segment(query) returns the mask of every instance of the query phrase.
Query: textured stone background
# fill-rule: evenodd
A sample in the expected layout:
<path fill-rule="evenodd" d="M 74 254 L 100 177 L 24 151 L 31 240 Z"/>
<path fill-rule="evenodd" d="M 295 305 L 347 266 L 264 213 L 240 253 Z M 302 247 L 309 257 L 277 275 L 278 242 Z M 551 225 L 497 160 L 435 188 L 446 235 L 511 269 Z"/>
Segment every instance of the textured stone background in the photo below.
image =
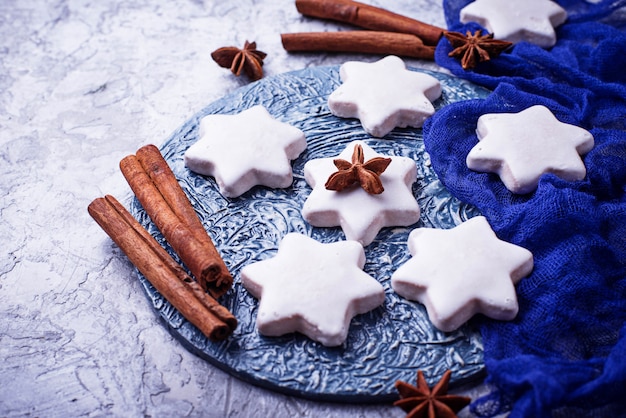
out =
<path fill-rule="evenodd" d="M 206 105 L 247 82 L 214 64 L 209 53 L 220 46 L 243 45 L 245 40 L 256 40 L 260 49 L 269 53 L 264 67 L 267 76 L 315 65 L 339 64 L 349 59 L 373 60 L 381 58 L 322 54 L 289 55 L 281 48 L 279 32 L 349 29 L 342 25 L 302 18 L 291 0 L 186 0 L 175 1 L 1 0 L 0 5 L 0 251 L 0 416 L 66 417 L 71 416 L 182 416 L 375 417 L 404 416 L 402 411 L 385 404 L 373 406 L 322 404 L 270 392 L 230 377 L 190 353 L 171 337 L 145 296 L 127 259 L 88 215 L 85 207 L 96 197 L 111 193 L 127 204 L 132 194 L 118 169 L 119 160 L 146 143 L 160 144 L 183 122 Z M 385 7 L 443 27 L 444 23 L 438 0 L 398 0 Z M 407 60 L 408 65 L 435 68 L 434 64 Z"/>

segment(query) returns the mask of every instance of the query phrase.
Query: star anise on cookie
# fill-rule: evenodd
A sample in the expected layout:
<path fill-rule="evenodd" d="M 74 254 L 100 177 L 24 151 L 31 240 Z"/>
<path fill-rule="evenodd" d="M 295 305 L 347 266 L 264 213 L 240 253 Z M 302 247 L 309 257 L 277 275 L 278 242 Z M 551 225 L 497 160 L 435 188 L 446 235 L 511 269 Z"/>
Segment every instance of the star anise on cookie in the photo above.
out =
<path fill-rule="evenodd" d="M 268 54 L 256 49 L 256 42 L 251 42 L 245 41 L 243 49 L 232 46 L 226 47 L 222 47 L 212 52 L 211 57 L 219 66 L 230 69 L 234 75 L 239 76 L 243 70 L 249 78 L 254 81 L 262 78 L 263 74 L 262 65 L 263 67 L 263 60 Z"/>
<path fill-rule="evenodd" d="M 394 402 L 394 406 L 398 406 L 408 413 L 406 418 L 452 418 L 458 416 L 455 414 L 470 403 L 471 399 L 467 397 L 447 394 L 448 384 L 451 374 L 450 370 L 446 371 L 439 382 L 431 390 L 427 383 L 421 370 L 417 374 L 417 387 L 401 381 L 397 381 L 395 385 L 399 393 L 400 397 L 399 401 Z"/>
<path fill-rule="evenodd" d="M 513 44 L 510 42 L 493 39 L 493 34 L 482 35 L 482 30 L 476 30 L 473 35 L 469 30 L 464 34 L 457 32 L 444 31 L 444 35 L 454 48 L 448 55 L 460 59 L 462 68 L 466 70 L 473 68 L 480 62 L 487 61 L 499 55 Z"/>
<path fill-rule="evenodd" d="M 354 148 L 351 162 L 341 159 L 337 159 L 333 160 L 334 165 L 340 170 L 330 175 L 325 185 L 327 190 L 341 191 L 350 186 L 357 183 L 367 192 L 371 194 L 381 194 L 384 190 L 380 176 L 386 169 L 392 160 L 390 158 L 376 157 L 364 162 L 364 155 L 362 146 L 357 144 Z"/>

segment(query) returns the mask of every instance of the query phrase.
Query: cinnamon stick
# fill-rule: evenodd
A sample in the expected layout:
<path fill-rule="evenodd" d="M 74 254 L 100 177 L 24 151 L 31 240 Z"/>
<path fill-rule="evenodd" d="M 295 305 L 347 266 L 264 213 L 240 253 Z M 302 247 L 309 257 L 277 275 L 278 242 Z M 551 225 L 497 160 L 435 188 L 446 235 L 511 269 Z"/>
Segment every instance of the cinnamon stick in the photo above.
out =
<path fill-rule="evenodd" d="M 224 262 L 197 216 L 187 197 L 184 193 L 171 170 L 156 147 L 149 145 L 138 150 L 136 155 L 129 155 L 120 162 L 121 171 L 141 204 L 166 239 L 203 288 L 216 298 L 224 294 L 232 286 L 233 280 Z"/>
<path fill-rule="evenodd" d="M 211 340 L 222 340 L 228 337 L 237 326 L 237 321 L 231 312 L 202 290 L 194 280 L 188 276 L 184 269 L 174 261 L 167 252 L 132 216 L 113 196 L 108 195 L 102 198 L 95 199 L 88 207 L 88 211 L 93 218 L 122 250 L 130 260 L 146 278 L 185 318 Z"/>
<path fill-rule="evenodd" d="M 153 145 L 147 145 L 136 151 L 136 156 L 144 169 L 172 210 L 183 223 L 187 225 L 198 241 L 203 243 L 207 252 L 207 256 L 213 259 L 221 261 L 221 257 L 218 252 L 199 219 L 187 196 L 177 181 L 174 174 L 157 147 Z M 226 270 L 226 266 L 222 262 L 219 267 Z M 232 283 L 232 277 L 226 279 Z"/>
<path fill-rule="evenodd" d="M 187 196 L 177 181 L 171 181 L 175 180 L 175 176 L 171 169 L 156 146 L 150 144 L 140 148 L 136 153 L 137 158 L 159 191 L 179 218 L 191 228 L 194 233 L 198 233 L 197 238 L 201 240 L 205 238 L 206 234 L 200 221 Z"/>
<path fill-rule="evenodd" d="M 424 45 L 421 39 L 412 34 L 372 31 L 349 31 L 345 32 L 316 32 L 281 34 L 282 44 L 286 51 L 293 52 L 341 52 L 388 55 L 394 55 L 429 60 L 433 60 L 435 47 Z"/>
<path fill-rule="evenodd" d="M 306 16 L 321 18 L 347 23 L 367 29 L 380 31 L 404 33 L 416 35 L 427 45 L 435 46 L 443 34 L 444 29 L 380 8 L 350 0 L 295 0 L 297 11 Z"/>

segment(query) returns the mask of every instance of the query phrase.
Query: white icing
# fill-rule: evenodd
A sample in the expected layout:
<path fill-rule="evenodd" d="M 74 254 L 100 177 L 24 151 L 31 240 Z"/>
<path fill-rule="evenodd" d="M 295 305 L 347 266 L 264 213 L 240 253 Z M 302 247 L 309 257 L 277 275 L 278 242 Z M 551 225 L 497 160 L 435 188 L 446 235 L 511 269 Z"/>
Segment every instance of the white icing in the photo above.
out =
<path fill-rule="evenodd" d="M 214 177 L 222 194 L 228 197 L 238 197 L 257 184 L 273 188 L 282 188 L 289 187 L 293 180 L 292 168 L 290 161 L 298 157 L 306 148 L 305 135 L 300 129 L 279 121 L 272 117 L 263 106 L 257 105 L 235 115 L 207 115 L 201 121 L 199 131 L 199 140 L 184 153 L 185 164 L 191 170 L 200 174 Z"/>
<path fill-rule="evenodd" d="M 545 48 L 553 46 L 556 42 L 556 36 L 554 28 L 564 23 L 567 18 L 567 12 L 555 2 L 547 0 L 525 0 L 521 1 L 499 0 L 477 0 L 460 10 L 460 19 L 461 23 L 475 22 L 486 28 L 489 32 L 494 34 L 494 38 L 515 43 L 526 41 Z"/>
<path fill-rule="evenodd" d="M 477 130 L 479 141 L 467 155 L 467 165 L 470 169 L 483 172 L 493 172 L 498 174 L 507 188 L 513 193 L 522 194 L 528 193 L 536 189 L 541 175 L 545 173 L 551 173 L 569 181 L 583 180 L 586 174 L 586 169 L 580 155 L 588 152 L 594 145 L 594 139 L 591 133 L 579 127 L 558 121 L 549 109 L 543 106 L 533 106 L 521 112 L 512 113 L 485 114 L 478 119 Z"/>
<path fill-rule="evenodd" d="M 393 226 L 409 226 L 418 221 L 420 216 L 420 208 L 412 192 L 411 186 L 416 181 L 417 173 L 415 161 L 405 157 L 380 155 L 362 141 L 352 141 L 337 157 L 351 162 L 353 150 L 357 144 L 361 144 L 366 162 L 375 157 L 391 158 L 391 162 L 380 177 L 385 191 L 378 195 L 370 194 L 357 185 L 339 192 L 325 189 L 325 184 L 331 174 L 337 171 L 332 158 L 313 159 L 307 162 L 304 167 L 305 180 L 313 189 L 303 206 L 302 213 L 305 220 L 315 227 L 341 227 L 348 240 L 355 240 L 366 246 L 372 242 L 382 227 Z"/>
<path fill-rule="evenodd" d="M 394 272 L 391 279 L 392 288 L 400 295 L 408 299 L 418 301 L 425 305 L 431 322 L 440 330 L 449 332 L 457 329 L 477 313 L 481 313 L 492 318 L 500 320 L 511 320 L 517 315 L 518 307 L 514 285 L 533 270 L 533 256 L 529 251 L 521 247 L 499 240 L 484 217 L 477 216 L 452 229 L 445 230 L 439 229 L 421 228 L 413 230 L 409 236 L 408 245 L 412 258 Z"/>
<path fill-rule="evenodd" d="M 348 334 L 350 322 L 355 315 L 367 312 L 381 305 L 385 298 L 383 286 L 362 270 L 365 263 L 365 256 L 363 248 L 359 243 L 352 241 L 343 241 L 325 244 L 316 241 L 304 235 L 292 233 L 285 236 L 279 246 L 278 253 L 272 258 L 244 266 L 241 272 L 243 286 L 254 296 L 260 300 L 257 319 L 257 326 L 260 333 L 267 336 L 279 336 L 294 332 L 299 332 L 326 346 L 337 346 L 344 342 Z"/>
<path fill-rule="evenodd" d="M 421 127 L 425 119 L 435 112 L 432 102 L 441 96 L 441 86 L 438 80 L 427 74 L 407 70 L 403 61 L 395 56 L 388 56 L 374 63 L 368 63 L 352 61 L 344 63 L 340 68 L 341 85 L 329 96 L 328 105 L 334 115 L 346 118 L 358 118 L 366 132 L 376 137 L 383 137 L 397 127 Z"/>

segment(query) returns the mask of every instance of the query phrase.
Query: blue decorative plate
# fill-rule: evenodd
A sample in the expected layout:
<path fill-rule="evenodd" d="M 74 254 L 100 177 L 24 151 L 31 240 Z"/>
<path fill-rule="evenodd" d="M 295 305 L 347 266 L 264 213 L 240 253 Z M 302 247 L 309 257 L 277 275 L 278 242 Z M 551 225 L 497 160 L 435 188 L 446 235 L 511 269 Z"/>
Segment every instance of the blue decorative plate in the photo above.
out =
<path fill-rule="evenodd" d="M 417 370 L 421 369 L 429 381 L 438 380 L 448 368 L 452 371 L 451 385 L 477 378 L 484 370 L 481 334 L 469 323 L 453 333 L 442 333 L 432 326 L 422 305 L 400 298 L 390 287 L 391 273 L 409 258 L 406 242 L 410 230 L 416 227 L 450 228 L 477 214 L 476 210 L 458 201 L 444 188 L 431 168 L 423 145 L 421 129 L 396 129 L 384 139 L 374 138 L 365 133 L 358 120 L 337 118 L 328 111 L 327 97 L 340 84 L 337 66 L 312 68 L 267 78 L 240 88 L 207 107 L 189 120 L 165 142 L 162 151 L 192 203 L 234 277 L 234 288 L 219 300 L 235 314 L 239 322 L 238 328 L 228 340 L 219 343 L 211 342 L 189 323 L 141 276 L 142 281 L 148 296 L 173 333 L 193 352 L 220 368 L 246 381 L 285 393 L 313 399 L 352 402 L 381 402 L 398 398 L 394 383 L 398 380 L 414 382 Z M 364 140 L 378 153 L 411 157 L 417 162 L 418 178 L 413 190 L 423 212 L 420 221 L 411 227 L 385 228 L 365 250 L 367 259 L 365 271 L 381 282 L 387 294 L 383 307 L 353 318 L 347 340 L 341 347 L 325 347 L 299 334 L 267 338 L 258 334 L 255 324 L 258 302 L 241 286 L 240 271 L 243 266 L 273 256 L 283 236 L 292 231 L 306 234 L 321 242 L 331 242 L 345 239 L 340 228 L 313 228 L 301 218 L 300 209 L 311 190 L 303 178 L 303 165 L 309 159 L 337 156 L 351 140 Z M 293 164 L 294 182 L 291 188 L 277 190 L 257 186 L 237 199 L 224 198 L 213 179 L 190 172 L 184 165 L 183 154 L 198 138 L 199 119 L 208 114 L 233 114 L 257 104 L 264 105 L 274 117 L 304 130 L 309 147 Z M 436 110 L 452 102 L 487 96 L 488 91 L 457 78 L 440 73 L 427 72 L 441 81 L 444 95 L 435 103 Z M 148 230 L 177 258 L 147 216 L 136 199 L 130 210 Z"/>

